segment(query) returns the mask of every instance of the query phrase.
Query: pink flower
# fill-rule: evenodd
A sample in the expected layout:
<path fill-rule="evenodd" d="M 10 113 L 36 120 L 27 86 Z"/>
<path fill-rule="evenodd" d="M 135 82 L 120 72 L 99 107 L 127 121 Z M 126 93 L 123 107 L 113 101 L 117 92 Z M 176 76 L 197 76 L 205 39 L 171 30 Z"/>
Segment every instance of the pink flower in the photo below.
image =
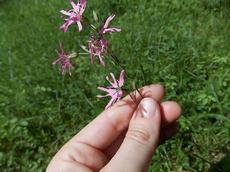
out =
<path fill-rule="evenodd" d="M 105 66 L 104 59 L 103 59 L 107 52 L 108 46 L 108 41 L 107 41 L 103 38 L 104 34 L 108 33 L 111 34 L 115 32 L 120 32 L 121 30 L 122 29 L 114 28 L 108 28 L 109 24 L 113 19 L 115 16 L 116 15 L 111 15 L 113 16 L 108 17 L 102 28 L 98 34 L 99 36 L 99 38 L 91 37 L 89 41 L 88 47 L 90 56 L 91 63 L 93 63 L 95 55 L 96 56 L 99 58 L 100 65 Z"/>
<path fill-rule="evenodd" d="M 76 4 L 73 0 L 70 0 L 71 6 L 72 4 L 73 9 L 69 10 L 70 11 L 61 10 L 60 12 L 65 15 L 69 17 L 65 19 L 65 23 L 59 28 L 64 32 L 68 32 L 67 31 L 70 25 L 74 24 L 75 22 L 78 26 L 79 32 L 83 31 L 82 30 L 82 26 L 81 22 L 83 11 L 84 13 L 86 6 L 86 2 L 87 4 L 86 0 L 80 0 L 80 2 Z"/>
<path fill-rule="evenodd" d="M 108 33 L 111 34 L 115 32 L 119 32 L 122 30 L 118 28 L 108 28 L 109 24 L 113 19 L 115 16 L 116 15 L 112 15 L 110 16 L 109 16 L 104 24 L 104 25 L 101 30 L 100 33 L 100 34 L 104 34 Z"/>
<path fill-rule="evenodd" d="M 106 87 L 108 88 L 102 87 L 98 87 L 98 89 L 102 91 L 107 92 L 107 94 L 105 95 L 99 95 L 96 97 L 101 98 L 110 96 L 111 98 L 111 99 L 105 108 L 106 109 L 110 108 L 110 107 L 122 97 L 124 93 L 121 87 L 124 85 L 125 76 L 125 72 L 123 69 L 120 74 L 120 76 L 119 80 L 115 80 L 117 79 L 115 78 L 113 73 L 110 73 L 110 74 L 112 78 L 112 80 L 107 76 L 106 78 L 111 85 L 112 86 Z"/>
<path fill-rule="evenodd" d="M 71 75 L 71 74 L 70 70 L 73 69 L 73 66 L 70 61 L 70 55 L 65 54 L 64 49 L 62 44 L 60 44 L 60 51 L 57 51 L 58 55 L 59 56 L 57 60 L 56 60 L 51 64 L 56 65 L 57 63 L 60 67 L 60 70 L 63 76 L 65 74 L 66 70 L 68 70 L 70 75 Z"/>
<path fill-rule="evenodd" d="M 94 57 L 97 56 L 98 56 L 99 60 L 99 63 L 103 66 L 105 66 L 104 59 L 103 59 L 108 47 L 108 43 L 105 39 L 101 38 L 103 39 L 96 39 L 92 37 L 91 37 L 89 41 L 89 45 L 88 45 L 90 57 L 91 64 L 93 64 L 94 60 Z"/>

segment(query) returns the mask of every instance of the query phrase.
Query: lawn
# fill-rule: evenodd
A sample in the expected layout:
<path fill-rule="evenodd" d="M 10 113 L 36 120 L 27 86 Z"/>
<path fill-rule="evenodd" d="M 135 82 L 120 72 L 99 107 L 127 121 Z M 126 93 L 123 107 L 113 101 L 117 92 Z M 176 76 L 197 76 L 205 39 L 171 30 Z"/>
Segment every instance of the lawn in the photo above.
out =
<path fill-rule="evenodd" d="M 108 15 L 113 13 L 117 15 L 112 25 L 121 27 L 123 32 L 115 34 L 110 37 L 111 47 L 122 63 L 126 67 L 126 71 L 131 78 L 135 78 L 138 87 L 153 83 L 160 83 L 165 86 L 167 92 L 165 100 L 173 99 L 179 102 L 184 110 L 179 123 L 179 133 L 172 139 L 167 141 L 159 147 L 153 161 L 150 171 L 163 172 L 171 171 L 186 172 L 206 172 L 230 171 L 230 71 L 230 0 L 98 0 L 96 1 L 88 1 L 88 6 L 85 14 L 93 18 L 93 9 L 98 15 L 100 20 L 104 20 Z M 86 43 L 88 32 L 77 33 L 75 27 L 71 27 L 67 33 L 62 33 L 58 28 L 63 22 L 58 11 L 62 9 L 68 9 L 69 5 L 67 0 L 0 0 L 0 154 L 0 172 L 24 172 L 28 171 L 37 172 L 43 171 L 54 154 L 63 144 L 102 111 L 107 101 L 100 101 L 95 97 L 98 93 L 97 86 L 106 85 L 105 76 L 113 69 L 110 63 L 107 68 L 102 68 L 98 65 L 90 65 L 88 56 L 76 60 L 76 65 L 71 77 L 67 75 L 63 77 L 52 63 L 56 56 L 55 50 L 58 46 L 59 42 L 63 42 L 67 51 L 82 51 L 79 45 Z M 131 87 L 131 82 L 127 82 L 127 87 Z"/>

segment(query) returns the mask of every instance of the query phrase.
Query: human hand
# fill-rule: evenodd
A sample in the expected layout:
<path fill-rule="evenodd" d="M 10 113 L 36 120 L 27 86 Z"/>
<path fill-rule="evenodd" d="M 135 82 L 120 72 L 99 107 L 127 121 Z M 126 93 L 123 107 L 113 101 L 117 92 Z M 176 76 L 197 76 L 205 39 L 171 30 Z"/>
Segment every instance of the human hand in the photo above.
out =
<path fill-rule="evenodd" d="M 63 146 L 54 157 L 47 168 L 47 172 L 92 172 L 96 171 L 107 172 L 146 172 L 150 164 L 153 155 L 160 141 L 171 136 L 175 133 L 176 125 L 176 121 L 179 117 L 181 113 L 181 108 L 177 103 L 172 101 L 160 103 L 164 95 L 164 90 L 162 86 L 158 85 L 150 85 L 140 89 L 142 96 L 136 92 L 131 94 L 132 98 L 128 95 L 123 99 L 119 101 L 110 108 L 104 111 Z"/>

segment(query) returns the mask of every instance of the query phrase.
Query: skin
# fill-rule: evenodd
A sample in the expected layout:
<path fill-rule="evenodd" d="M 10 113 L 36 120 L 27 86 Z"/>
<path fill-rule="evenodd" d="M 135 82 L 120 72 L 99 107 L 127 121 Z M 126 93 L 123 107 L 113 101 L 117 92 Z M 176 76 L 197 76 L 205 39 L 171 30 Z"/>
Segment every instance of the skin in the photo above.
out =
<path fill-rule="evenodd" d="M 105 172 L 115 172 L 119 171 L 124 172 L 147 172 L 152 158 L 159 143 L 175 134 L 176 128 L 176 121 L 179 117 L 181 113 L 181 107 L 175 102 L 172 101 L 160 102 L 164 96 L 164 88 L 160 85 L 151 85 L 140 88 L 141 96 L 138 92 L 134 92 L 124 98 L 115 104 L 109 109 L 104 111 L 71 139 L 61 148 L 53 158 L 47 168 L 46 172 L 75 172 L 79 171 L 84 172 L 92 172 L 96 171 Z"/>

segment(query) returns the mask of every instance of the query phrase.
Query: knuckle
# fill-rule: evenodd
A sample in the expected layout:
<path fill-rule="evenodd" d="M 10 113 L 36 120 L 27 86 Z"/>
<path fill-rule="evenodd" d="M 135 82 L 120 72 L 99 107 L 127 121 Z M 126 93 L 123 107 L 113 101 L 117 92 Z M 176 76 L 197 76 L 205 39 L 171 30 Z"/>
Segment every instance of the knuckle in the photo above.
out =
<path fill-rule="evenodd" d="M 149 132 L 143 129 L 133 128 L 135 129 L 130 129 L 127 133 L 126 137 L 129 139 L 130 139 L 141 144 L 145 144 L 144 145 L 148 144 L 148 143 L 150 139 L 150 137 L 151 137 Z"/>

